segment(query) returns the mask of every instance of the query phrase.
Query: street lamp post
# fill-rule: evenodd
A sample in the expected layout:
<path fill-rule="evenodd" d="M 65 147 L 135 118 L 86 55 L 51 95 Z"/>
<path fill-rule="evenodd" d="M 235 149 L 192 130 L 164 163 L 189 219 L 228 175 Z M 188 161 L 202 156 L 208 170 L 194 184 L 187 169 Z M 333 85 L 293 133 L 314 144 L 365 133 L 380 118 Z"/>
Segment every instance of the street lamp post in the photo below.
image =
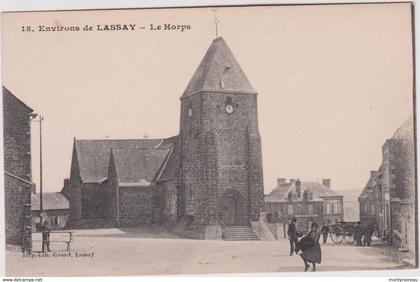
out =
<path fill-rule="evenodd" d="M 33 115 L 32 113 L 31 119 L 35 119 L 38 115 L 38 120 L 31 120 L 34 122 L 39 122 L 39 138 L 40 142 L 39 146 L 40 154 L 40 183 L 39 181 L 40 187 L 40 223 L 42 226 L 43 220 L 43 174 L 42 155 L 42 122 L 44 118 L 42 116 L 35 113 Z"/>
<path fill-rule="evenodd" d="M 42 124 L 43 118 L 40 114 L 39 118 L 39 122 L 40 124 L 39 129 L 40 147 L 40 219 L 42 225 L 43 223 L 43 177 L 42 168 L 43 170 L 42 161 Z"/>

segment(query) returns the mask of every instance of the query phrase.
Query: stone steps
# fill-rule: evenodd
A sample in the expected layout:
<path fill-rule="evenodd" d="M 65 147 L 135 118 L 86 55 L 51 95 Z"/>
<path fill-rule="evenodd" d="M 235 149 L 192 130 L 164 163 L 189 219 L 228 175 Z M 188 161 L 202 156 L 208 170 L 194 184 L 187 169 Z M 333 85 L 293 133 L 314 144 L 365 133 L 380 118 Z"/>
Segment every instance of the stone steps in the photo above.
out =
<path fill-rule="evenodd" d="M 258 241 L 259 239 L 253 231 L 250 226 L 226 226 L 223 230 L 223 240 L 228 241 Z"/>

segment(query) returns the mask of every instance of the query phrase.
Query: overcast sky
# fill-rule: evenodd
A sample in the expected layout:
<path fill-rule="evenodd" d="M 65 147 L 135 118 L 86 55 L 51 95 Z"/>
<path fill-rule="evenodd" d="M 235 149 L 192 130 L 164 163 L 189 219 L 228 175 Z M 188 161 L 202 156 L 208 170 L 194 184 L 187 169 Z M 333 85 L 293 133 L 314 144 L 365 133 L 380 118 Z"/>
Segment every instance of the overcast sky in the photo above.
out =
<path fill-rule="evenodd" d="M 381 160 L 381 145 L 412 112 L 412 90 L 411 15 L 409 4 L 374 4 L 368 5 L 340 5 L 219 8 L 217 12 L 220 21 L 219 30 L 257 92 L 260 130 L 262 139 L 265 193 L 273 189 L 278 177 L 318 180 L 331 177 L 333 189 L 362 189 L 369 177 L 369 171 L 379 168 Z M 211 42 L 215 37 L 214 12 L 209 8 L 194 9 L 176 9 L 30 13 L 6 14 L 3 19 L 3 84 L 19 98 L 45 117 L 43 125 L 44 158 L 44 191 L 60 191 L 64 177 L 69 177 L 73 138 L 140 138 L 147 133 L 150 138 L 163 138 L 179 134 L 180 97 Z M 118 23 L 143 26 L 147 29 L 130 32 L 22 32 L 22 26 L 54 25 L 77 26 Z M 38 124 L 32 127 L 34 182 L 39 183 Z M 149 24 L 190 24 L 191 31 L 150 31 Z"/>

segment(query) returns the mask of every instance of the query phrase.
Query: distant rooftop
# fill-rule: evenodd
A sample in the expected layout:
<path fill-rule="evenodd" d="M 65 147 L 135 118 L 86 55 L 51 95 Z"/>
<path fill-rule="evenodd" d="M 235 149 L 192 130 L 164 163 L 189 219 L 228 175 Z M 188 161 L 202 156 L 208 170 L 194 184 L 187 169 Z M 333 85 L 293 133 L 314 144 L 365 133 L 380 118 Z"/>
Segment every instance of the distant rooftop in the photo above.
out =
<path fill-rule="evenodd" d="M 297 202 L 302 200 L 303 192 L 306 190 L 311 191 L 313 195 L 313 200 L 320 200 L 324 197 L 343 196 L 338 193 L 334 191 L 329 187 L 321 183 L 316 182 L 312 181 L 301 181 L 301 197 L 297 198 Z M 276 186 L 269 194 L 265 196 L 265 201 L 270 202 L 284 202 L 288 200 L 288 196 L 289 192 L 297 194 L 296 189 L 296 180 L 291 180 L 290 182 L 286 182 L 284 178 L 284 181 L 278 181 Z"/>
<path fill-rule="evenodd" d="M 61 193 L 55 192 L 43 193 L 43 210 L 58 210 L 69 209 L 69 202 Z M 40 194 L 38 193 L 36 194 L 32 193 L 31 196 L 31 210 L 34 211 L 39 211 L 40 209 Z"/>

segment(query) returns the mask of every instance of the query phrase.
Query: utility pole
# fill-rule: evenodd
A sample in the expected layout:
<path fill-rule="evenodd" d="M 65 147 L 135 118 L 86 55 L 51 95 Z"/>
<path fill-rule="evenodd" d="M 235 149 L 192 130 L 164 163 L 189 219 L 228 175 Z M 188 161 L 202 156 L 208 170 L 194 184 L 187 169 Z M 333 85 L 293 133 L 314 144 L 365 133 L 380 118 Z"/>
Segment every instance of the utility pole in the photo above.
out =
<path fill-rule="evenodd" d="M 39 117 L 39 129 L 40 147 L 40 219 L 42 225 L 43 223 L 43 176 L 42 153 L 42 124 L 43 118 L 40 114 Z"/>
<path fill-rule="evenodd" d="M 42 122 L 44 118 L 40 115 L 36 113 L 32 113 L 30 116 L 30 120 L 33 122 L 39 122 L 39 142 L 40 156 L 40 180 L 39 184 L 40 188 L 40 223 L 42 226 L 43 220 L 43 174 L 42 155 Z M 35 120 L 36 117 L 39 117 L 39 120 Z"/>

